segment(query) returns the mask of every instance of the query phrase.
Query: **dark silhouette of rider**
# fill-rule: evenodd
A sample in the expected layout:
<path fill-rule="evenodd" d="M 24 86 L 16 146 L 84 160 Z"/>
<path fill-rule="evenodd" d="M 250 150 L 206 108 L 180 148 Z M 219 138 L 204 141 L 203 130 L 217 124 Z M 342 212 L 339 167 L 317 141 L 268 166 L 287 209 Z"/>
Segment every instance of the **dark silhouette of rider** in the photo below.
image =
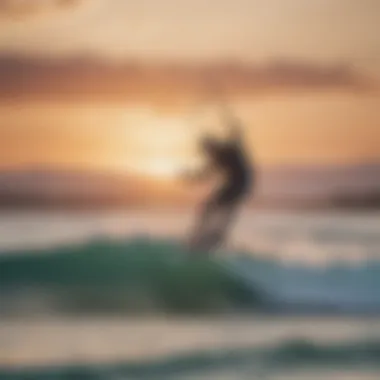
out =
<path fill-rule="evenodd" d="M 200 141 L 200 145 L 201 151 L 207 160 L 206 166 L 199 172 L 191 176 L 194 179 L 203 179 L 213 174 L 220 174 L 222 178 L 221 185 L 215 190 L 204 204 L 201 213 L 199 222 L 191 238 L 190 245 L 194 247 L 207 250 L 216 248 L 223 243 L 229 227 L 239 207 L 252 188 L 254 177 L 253 167 L 244 149 L 241 129 L 237 120 L 229 120 L 228 125 L 230 131 L 228 141 L 221 141 L 209 136 L 203 137 Z M 212 234 L 206 233 L 207 228 L 212 228 Z"/>

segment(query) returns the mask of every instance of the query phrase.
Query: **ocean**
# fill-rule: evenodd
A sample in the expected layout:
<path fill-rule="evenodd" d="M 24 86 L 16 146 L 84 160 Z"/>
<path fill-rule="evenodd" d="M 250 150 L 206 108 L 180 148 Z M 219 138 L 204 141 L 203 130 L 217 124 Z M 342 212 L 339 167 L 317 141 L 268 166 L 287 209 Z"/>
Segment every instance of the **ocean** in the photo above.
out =
<path fill-rule="evenodd" d="M 380 213 L 244 212 L 234 228 L 229 245 L 215 256 L 189 259 L 183 244 L 194 216 L 191 212 L 87 212 L 89 213 L 35 212 L 1 213 L 0 222 L 0 379 L 232 379 L 317 379 L 374 380 L 380 378 Z"/>

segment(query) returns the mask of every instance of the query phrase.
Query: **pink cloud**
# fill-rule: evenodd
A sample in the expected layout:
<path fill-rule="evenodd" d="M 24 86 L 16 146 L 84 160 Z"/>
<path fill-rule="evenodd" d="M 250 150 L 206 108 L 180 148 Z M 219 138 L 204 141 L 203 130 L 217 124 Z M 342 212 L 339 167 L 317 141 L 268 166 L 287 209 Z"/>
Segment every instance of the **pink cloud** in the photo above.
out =
<path fill-rule="evenodd" d="M 15 18 L 32 16 L 47 11 L 54 11 L 75 6 L 83 0 L 0 0 L 0 17 L 6 17 Z"/>

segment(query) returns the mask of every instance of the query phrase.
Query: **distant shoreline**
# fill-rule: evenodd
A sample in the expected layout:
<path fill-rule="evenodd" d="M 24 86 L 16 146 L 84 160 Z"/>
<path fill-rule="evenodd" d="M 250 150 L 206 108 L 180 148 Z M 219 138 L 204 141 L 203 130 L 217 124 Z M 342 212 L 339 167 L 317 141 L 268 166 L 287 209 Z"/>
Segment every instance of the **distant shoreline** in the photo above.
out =
<path fill-rule="evenodd" d="M 92 204 L 50 204 L 34 202 L 28 204 L 23 202 L 19 204 L 15 203 L 0 203 L 0 211 L 23 212 L 35 211 L 62 212 L 66 211 L 71 212 L 115 212 L 120 211 L 124 212 L 129 211 L 187 211 L 192 209 L 198 204 L 193 202 L 185 205 L 151 204 L 138 204 L 134 205 L 116 204 L 90 205 Z M 380 204 L 370 205 L 332 206 L 328 204 L 302 205 L 288 204 L 290 205 L 276 205 L 272 206 L 259 204 L 254 204 L 246 207 L 246 209 L 254 211 L 283 212 L 316 212 L 320 211 L 339 212 L 372 212 L 376 213 L 380 211 Z"/>

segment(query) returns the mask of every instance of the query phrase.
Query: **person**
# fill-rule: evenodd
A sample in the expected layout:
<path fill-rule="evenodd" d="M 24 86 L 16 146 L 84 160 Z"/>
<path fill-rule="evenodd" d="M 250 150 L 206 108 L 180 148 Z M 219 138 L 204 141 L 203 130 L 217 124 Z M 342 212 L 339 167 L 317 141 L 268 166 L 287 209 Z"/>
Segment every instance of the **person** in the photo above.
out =
<path fill-rule="evenodd" d="M 199 172 L 187 173 L 186 178 L 192 180 L 202 180 L 214 174 L 220 174 L 222 178 L 221 184 L 204 203 L 200 214 L 200 218 L 190 239 L 190 248 L 205 250 L 210 250 L 218 248 L 225 240 L 230 225 L 239 207 L 248 194 L 252 189 L 254 181 L 254 168 L 245 151 L 240 123 L 235 119 L 229 118 L 227 125 L 229 128 L 229 135 L 226 142 L 221 141 L 207 135 L 201 138 L 199 145 L 207 163 Z M 211 232 L 206 231 L 211 228 Z"/>

